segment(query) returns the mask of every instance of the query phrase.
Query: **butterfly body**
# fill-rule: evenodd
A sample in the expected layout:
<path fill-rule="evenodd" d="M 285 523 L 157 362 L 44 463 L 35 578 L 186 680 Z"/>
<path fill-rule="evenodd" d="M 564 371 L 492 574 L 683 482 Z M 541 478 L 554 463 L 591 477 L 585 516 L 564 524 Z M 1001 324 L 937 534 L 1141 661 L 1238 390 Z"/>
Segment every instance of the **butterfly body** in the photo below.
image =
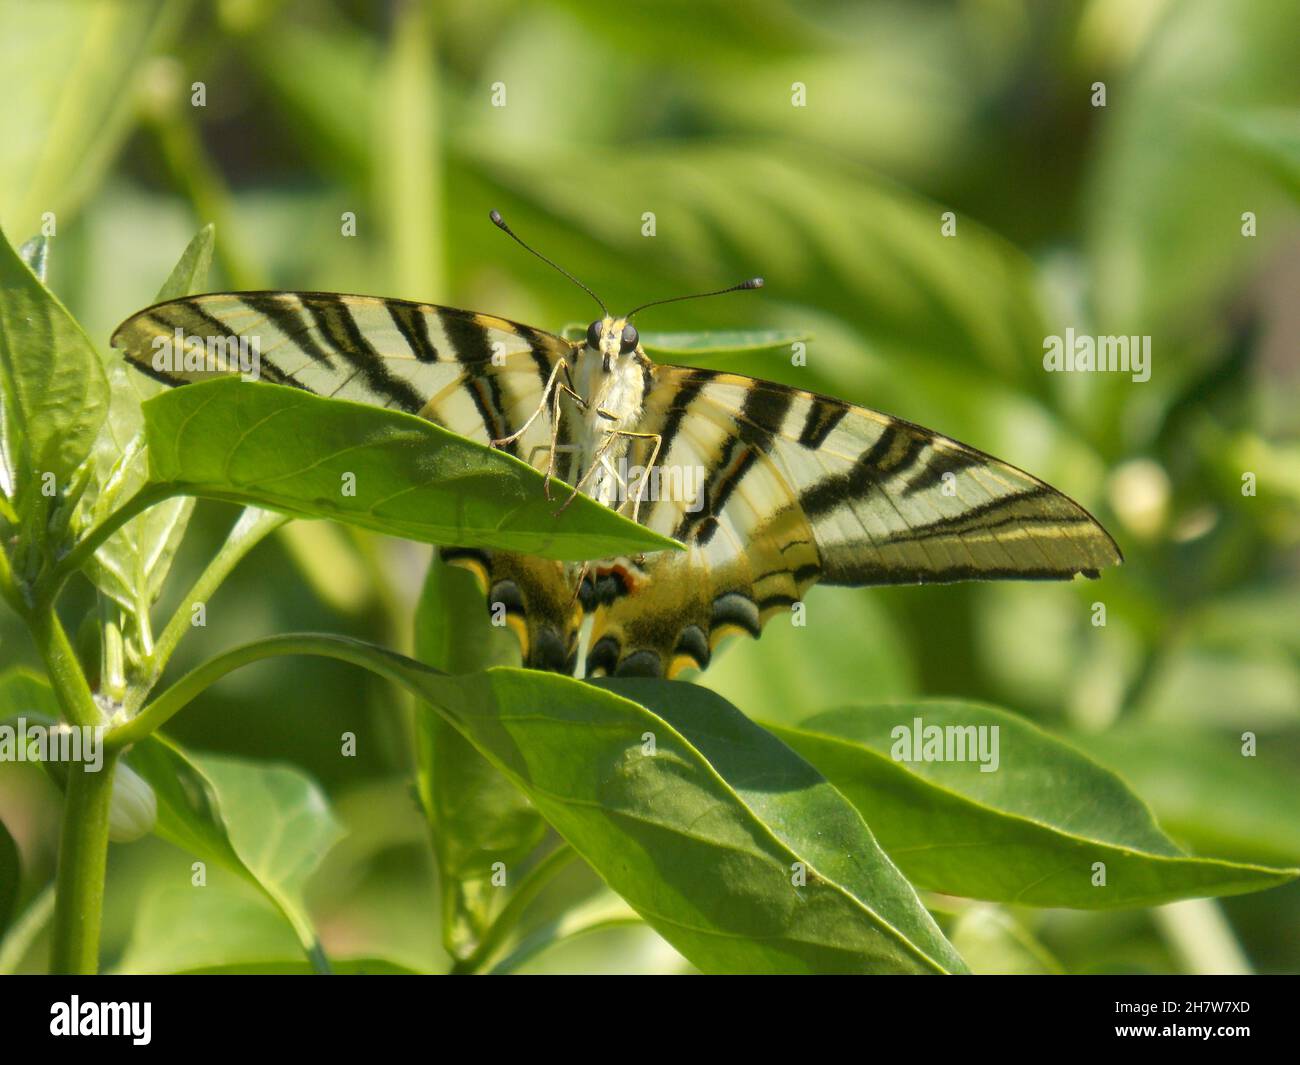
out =
<path fill-rule="evenodd" d="M 734 633 L 757 637 L 765 623 L 800 601 L 812 583 L 868 585 L 983 579 L 1067 579 L 1121 562 L 1119 550 L 1100 524 L 1071 499 L 1008 463 L 916 425 L 830 397 L 735 374 L 651 362 L 626 317 L 602 316 L 578 342 L 494 316 L 408 301 L 327 293 L 237 292 L 188 297 L 143 309 L 121 325 L 113 338 L 135 367 L 171 385 L 243 371 L 225 340 L 256 341 L 263 380 L 418 414 L 470 439 L 497 446 L 685 545 L 686 550 L 568 564 L 471 546 L 443 549 L 443 557 L 477 574 L 492 607 L 501 607 L 530 667 L 573 673 L 580 667 L 579 629 L 590 618 L 586 674 L 673 675 L 684 667 L 706 668 L 719 641 Z M 167 350 L 174 337 L 184 337 L 181 352 Z"/>
<path fill-rule="evenodd" d="M 618 469 L 633 440 L 642 416 L 645 396 L 653 385 L 654 366 L 634 339 L 630 348 L 625 341 L 626 321 L 607 317 L 600 321 L 599 337 L 590 334 L 585 342 L 575 343 L 568 361 L 572 361 L 571 385 L 574 395 L 562 394 L 561 415 L 571 419 L 577 430 L 572 477 L 579 478 L 588 471 L 594 471 L 595 490 L 589 494 L 606 505 L 618 506 L 618 481 L 607 472 Z"/>

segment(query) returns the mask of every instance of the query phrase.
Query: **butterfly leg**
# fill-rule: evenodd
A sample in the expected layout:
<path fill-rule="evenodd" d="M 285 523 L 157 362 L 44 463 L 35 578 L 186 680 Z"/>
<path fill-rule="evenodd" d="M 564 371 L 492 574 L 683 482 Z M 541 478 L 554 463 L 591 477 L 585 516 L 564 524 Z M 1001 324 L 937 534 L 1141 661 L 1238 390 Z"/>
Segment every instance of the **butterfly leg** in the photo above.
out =
<path fill-rule="evenodd" d="M 639 508 L 645 489 L 646 481 L 657 460 L 662 443 L 662 438 L 659 434 L 641 433 L 625 430 L 612 430 L 607 433 L 605 439 L 597 450 L 590 466 L 578 483 L 569 497 L 556 513 L 558 514 L 568 507 L 579 492 L 601 465 L 605 454 L 617 437 L 654 441 L 651 456 L 639 486 L 632 512 L 632 521 L 638 520 Z M 626 485 L 615 471 L 611 471 L 620 482 Z"/>
<path fill-rule="evenodd" d="M 520 438 L 537 418 L 542 414 L 556 389 L 556 379 L 562 368 L 567 374 L 568 368 L 566 359 L 560 358 L 553 367 L 543 391 L 542 396 L 537 408 L 518 430 L 506 437 L 490 440 L 490 447 L 499 448 L 514 442 Z M 553 432 L 553 444 L 555 431 L 558 426 L 558 401 L 554 405 Z"/>
<path fill-rule="evenodd" d="M 574 500 L 591 478 L 597 469 L 601 467 L 604 456 L 611 446 L 616 436 L 621 434 L 617 431 L 609 431 L 595 453 L 591 464 L 575 485 L 570 495 L 555 513 L 556 517 L 571 505 Z"/>
<path fill-rule="evenodd" d="M 638 521 L 639 509 L 644 495 L 646 483 L 656 468 L 656 464 L 662 444 L 662 436 L 658 434 L 640 433 L 622 431 L 623 435 L 631 438 L 647 440 L 653 440 L 653 445 L 650 457 L 642 477 L 633 506 L 631 518 L 634 522 Z"/>
<path fill-rule="evenodd" d="M 573 592 L 569 604 L 571 610 L 574 604 L 579 600 L 581 593 L 583 582 L 586 580 L 591 568 L 592 563 L 589 561 L 583 563 L 581 568 L 578 573 L 573 586 Z"/>
<path fill-rule="evenodd" d="M 552 500 L 550 485 L 555 475 L 556 454 L 561 450 L 572 451 L 577 450 L 576 446 L 558 445 L 558 436 L 561 414 L 560 401 L 562 394 L 568 394 L 577 405 L 580 411 L 586 411 L 587 403 L 566 383 L 561 382 L 552 392 L 552 418 L 550 455 L 544 481 L 544 495 L 548 502 Z"/>

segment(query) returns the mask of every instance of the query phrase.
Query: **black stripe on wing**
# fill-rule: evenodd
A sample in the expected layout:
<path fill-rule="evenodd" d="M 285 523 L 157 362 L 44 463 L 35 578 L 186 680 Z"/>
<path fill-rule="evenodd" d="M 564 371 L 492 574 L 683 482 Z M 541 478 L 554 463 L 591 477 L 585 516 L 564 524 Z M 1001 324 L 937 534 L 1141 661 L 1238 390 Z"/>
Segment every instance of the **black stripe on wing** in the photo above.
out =
<path fill-rule="evenodd" d="M 299 308 L 293 305 L 292 298 L 280 294 L 263 292 L 240 293 L 238 298 L 245 307 L 264 317 L 298 345 L 314 361 L 331 370 L 335 368 L 334 360 L 317 341 L 311 331 L 310 325 L 303 316 Z"/>
<path fill-rule="evenodd" d="M 312 293 L 299 296 L 318 332 L 334 350 L 357 369 L 372 393 L 410 413 L 417 414 L 422 408 L 426 399 L 410 383 L 392 374 L 375 348 L 359 329 L 347 303 L 329 295 Z"/>
<path fill-rule="evenodd" d="M 405 341 L 415 358 L 420 362 L 435 363 L 439 361 L 439 356 L 430 336 L 428 326 L 428 313 L 421 307 L 404 301 L 386 300 L 384 304 L 394 325 Z"/>
<path fill-rule="evenodd" d="M 478 412 L 489 440 L 498 440 L 508 436 L 513 432 L 502 394 L 501 382 L 492 359 L 494 352 L 488 330 L 477 314 L 442 308 L 439 313 L 442 326 L 455 355 L 465 371 L 464 386 L 469 393 Z M 517 441 L 511 441 L 502 448 L 512 455 L 518 456 Z"/>
<path fill-rule="evenodd" d="M 751 389 L 745 397 L 734 435 L 728 440 L 718 461 L 709 472 L 703 488 L 703 504 L 697 512 L 685 514 L 673 536 L 684 543 L 694 530 L 695 538 L 702 546 L 709 543 L 719 527 L 716 519 L 761 454 L 770 452 L 795 399 L 795 391 Z"/>

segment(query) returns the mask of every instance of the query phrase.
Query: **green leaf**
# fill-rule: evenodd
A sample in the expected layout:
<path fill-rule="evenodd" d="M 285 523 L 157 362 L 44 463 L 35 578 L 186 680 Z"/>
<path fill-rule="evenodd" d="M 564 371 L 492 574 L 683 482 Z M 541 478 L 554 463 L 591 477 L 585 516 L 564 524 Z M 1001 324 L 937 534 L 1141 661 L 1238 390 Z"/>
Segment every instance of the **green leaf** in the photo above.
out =
<path fill-rule="evenodd" d="M 294 934 L 273 907 L 255 891 L 239 880 L 223 876 L 219 870 L 210 871 L 204 887 L 190 886 L 188 868 L 171 871 L 169 881 L 156 873 L 134 907 L 135 921 L 128 945 L 113 971 L 125 974 L 177 973 L 231 966 L 265 966 L 294 955 L 297 945 Z"/>
<path fill-rule="evenodd" d="M 309 956 L 320 950 L 303 898 L 305 883 L 343 832 L 321 790 L 311 779 L 293 767 L 260 765 L 218 756 L 189 756 L 173 743 L 155 734 L 133 748 L 127 761 L 154 788 L 158 809 L 155 833 L 198 859 L 223 866 L 260 890 L 285 917 Z"/>
<path fill-rule="evenodd" d="M 195 500 L 179 497 L 161 502 L 128 523 L 99 548 L 86 570 L 92 581 L 134 619 L 144 655 L 151 651 L 148 611 L 160 593 L 185 530 Z M 160 392 L 164 386 L 127 367 L 120 353 L 114 351 L 106 367 L 111 391 L 110 411 L 96 442 L 94 456 L 100 487 L 88 522 L 96 524 L 146 483 L 148 471 L 141 403 Z M 209 224 L 192 239 L 155 299 L 162 301 L 201 291 L 205 286 L 213 251 L 214 231 Z"/>
<path fill-rule="evenodd" d="M 21 870 L 20 857 L 16 843 L 2 820 L 0 820 L 0 939 L 2 939 L 13 916 L 21 880 Z"/>
<path fill-rule="evenodd" d="M 1278 885 L 1294 878 L 1298 872 L 1187 856 L 1158 828 L 1148 809 L 1119 779 L 1070 746 L 1016 716 L 991 707 L 959 702 L 928 701 L 834 710 L 812 716 L 796 727 L 773 727 L 773 731 L 812 763 L 867 817 L 885 850 L 916 885 L 948 894 L 1029 905 L 1091 909 L 1152 905 L 1189 897 L 1238 894 Z M 997 727 L 997 769 L 984 773 L 978 760 L 900 761 L 892 756 L 916 753 L 905 737 L 917 734 L 917 718 L 924 728 L 960 729 Z M 1105 863 L 1105 884 L 1094 887 L 1095 863 Z"/>
<path fill-rule="evenodd" d="M 202 291 L 205 287 L 212 260 L 215 237 L 214 225 L 209 224 L 200 229 L 184 250 L 180 259 L 156 295 L 155 303 L 179 298 Z"/>
<path fill-rule="evenodd" d="M 528 795 L 546 819 L 627 903 L 687 958 L 705 972 L 957 972 L 965 969 L 907 882 L 880 849 L 860 816 L 812 767 L 718 696 L 690 684 L 625 679 L 599 687 L 556 675 L 502 668 L 461 676 L 443 676 L 400 656 L 358 642 L 319 638 L 319 653 L 340 654 L 421 695 L 460 730 L 480 752 Z"/>
<path fill-rule="evenodd" d="M 578 560 L 678 546 L 583 496 L 557 517 L 559 503 L 545 500 L 541 475 L 517 459 L 461 438 L 417 417 L 360 404 L 320 398 L 295 389 L 229 378 L 180 387 L 149 400 L 144 406 L 153 490 L 243 502 L 303 517 L 330 518 L 412 540 L 513 550 L 549 558 Z"/>
<path fill-rule="evenodd" d="M 1137 787 L 1172 834 L 1200 850 L 1227 855 L 1239 860 L 1293 865 L 1300 864 L 1300 820 L 1295 816 L 1296 790 L 1294 765 L 1274 751 L 1269 736 L 1260 735 L 1258 754 L 1243 757 L 1241 735 L 1214 731 L 1190 722 L 1179 727 L 1177 744 L 1170 744 L 1167 724 L 1130 722 L 1104 733 L 1074 737 L 1074 742 Z"/>
<path fill-rule="evenodd" d="M 35 276 L 0 233 L 0 414 L 0 488 L 5 500 L 0 506 L 0 529 L 6 542 L 18 536 L 13 568 L 18 580 L 28 582 L 58 553 L 76 501 L 85 483 L 83 467 L 108 409 L 108 387 L 98 356 L 81 327 Z"/>
<path fill-rule="evenodd" d="M 417 717 L 417 752 L 420 795 L 429 821 L 441 888 L 443 940 L 448 952 L 461 959 L 470 955 L 509 895 L 491 882 L 493 863 L 503 862 L 512 886 L 517 868 L 545 834 L 545 822 L 527 797 L 442 717 L 428 712 Z M 447 672 L 464 673 L 500 664 L 519 664 L 518 642 L 506 629 L 489 624 L 483 596 L 471 572 L 446 564 L 434 556 L 415 614 L 415 655 L 425 664 Z"/>
<path fill-rule="evenodd" d="M 599 686 L 536 671 L 498 668 L 462 676 L 443 675 L 403 656 L 349 638 L 289 633 L 236 648 L 209 663 L 157 698 L 138 718 L 139 730 L 157 726 L 217 678 L 242 664 L 278 654 L 315 654 L 351 662 L 394 682 L 438 709 L 481 753 L 528 795 L 544 817 L 613 889 L 684 956 L 705 972 L 958 972 L 965 968 L 908 883 L 876 843 L 861 817 L 815 769 L 713 692 L 677 682 L 624 679 Z M 127 743 L 138 732 L 127 725 L 113 736 L 114 743 Z"/>
<path fill-rule="evenodd" d="M 641 334 L 641 344 L 648 354 L 669 359 L 680 358 L 692 361 L 730 357 L 740 355 L 777 353 L 788 356 L 793 344 L 807 341 L 811 338 L 807 332 L 790 330 L 723 330 L 718 331 Z"/>

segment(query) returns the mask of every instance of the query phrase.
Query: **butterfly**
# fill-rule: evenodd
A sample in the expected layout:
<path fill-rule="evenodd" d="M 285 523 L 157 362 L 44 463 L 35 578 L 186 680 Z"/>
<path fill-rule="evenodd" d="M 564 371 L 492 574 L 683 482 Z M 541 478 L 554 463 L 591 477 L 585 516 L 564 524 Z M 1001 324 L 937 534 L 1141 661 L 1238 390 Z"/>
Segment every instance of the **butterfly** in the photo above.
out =
<path fill-rule="evenodd" d="M 1092 578 L 1123 559 L 1116 543 L 1093 516 L 1061 492 L 1006 462 L 915 424 L 817 393 L 732 373 L 655 363 L 645 354 L 632 315 L 659 301 L 613 316 L 589 287 L 519 239 L 494 210 L 492 221 L 527 249 L 585 289 L 602 308 L 581 339 L 573 340 L 495 316 L 406 300 L 315 292 L 226 292 L 175 299 L 140 310 L 116 329 L 113 342 L 136 368 L 170 385 L 241 371 L 238 341 L 256 337 L 260 377 L 270 382 L 416 414 L 472 440 L 503 449 L 546 473 L 546 491 L 556 476 L 686 547 L 684 551 L 566 563 L 471 547 L 442 548 L 443 559 L 475 572 L 489 602 L 518 638 L 527 667 L 573 674 L 579 665 L 580 628 L 589 617 L 585 675 L 675 676 L 682 668 L 706 668 L 720 640 L 737 632 L 757 638 L 766 621 L 800 602 L 811 585 L 883 585 L 971 580 Z M 182 357 L 168 364 L 156 356 L 173 337 L 192 341 Z M 762 286 L 756 278 L 707 296 Z"/>

